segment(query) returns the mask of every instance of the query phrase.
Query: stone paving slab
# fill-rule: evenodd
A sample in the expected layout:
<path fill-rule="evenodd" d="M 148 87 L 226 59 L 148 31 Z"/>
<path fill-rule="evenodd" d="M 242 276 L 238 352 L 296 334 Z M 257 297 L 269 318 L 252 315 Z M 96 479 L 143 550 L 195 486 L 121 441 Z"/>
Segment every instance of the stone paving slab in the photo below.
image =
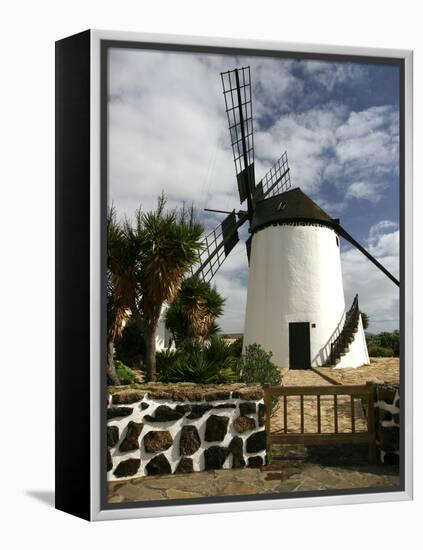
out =
<path fill-rule="evenodd" d="M 268 494 L 375 487 L 389 487 L 393 489 L 399 486 L 399 477 L 395 468 L 382 465 L 366 465 L 367 455 L 365 450 L 359 449 L 354 452 L 349 449 L 319 449 L 307 450 L 300 446 L 284 446 L 284 450 L 269 466 L 259 469 L 220 470 L 199 472 L 189 474 L 165 475 L 150 477 L 142 477 L 125 481 L 108 482 L 108 500 L 112 503 L 159 500 L 189 499 L 213 496 L 223 496 Z"/>
<path fill-rule="evenodd" d="M 332 368 L 324 367 L 316 368 L 315 370 L 333 379 L 334 383 L 343 384 L 364 384 L 369 381 L 380 383 L 384 382 L 398 384 L 400 379 L 400 363 L 399 358 L 391 357 L 393 358 L 371 358 L 371 364 L 356 368 Z"/>

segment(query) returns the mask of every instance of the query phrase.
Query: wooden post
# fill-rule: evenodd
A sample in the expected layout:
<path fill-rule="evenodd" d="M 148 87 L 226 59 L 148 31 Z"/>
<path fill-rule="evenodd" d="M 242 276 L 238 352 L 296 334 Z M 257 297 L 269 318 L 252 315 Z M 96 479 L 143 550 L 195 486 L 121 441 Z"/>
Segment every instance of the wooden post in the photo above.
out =
<path fill-rule="evenodd" d="M 372 442 L 369 446 L 369 459 L 371 463 L 377 462 L 377 452 L 376 439 L 375 426 L 374 403 L 374 386 L 373 382 L 367 382 L 366 385 L 368 387 L 367 406 L 367 417 L 368 431 L 372 438 Z"/>
<path fill-rule="evenodd" d="M 284 410 L 283 414 L 284 420 L 284 433 L 287 433 L 287 396 L 285 395 L 283 396 Z"/>
<path fill-rule="evenodd" d="M 271 429 L 271 418 L 270 420 L 271 407 L 270 384 L 266 382 L 263 386 L 263 391 L 265 410 L 265 421 L 266 443 L 266 450 L 267 456 L 271 451 L 271 443 L 270 439 L 271 435 L 270 431 Z"/>
<path fill-rule="evenodd" d="M 320 435 L 321 432 L 321 409 L 320 396 L 318 393 L 317 398 L 317 430 Z"/>
<path fill-rule="evenodd" d="M 335 433 L 338 433 L 338 407 L 337 396 L 336 394 L 332 397 L 334 397 L 334 427 Z"/>

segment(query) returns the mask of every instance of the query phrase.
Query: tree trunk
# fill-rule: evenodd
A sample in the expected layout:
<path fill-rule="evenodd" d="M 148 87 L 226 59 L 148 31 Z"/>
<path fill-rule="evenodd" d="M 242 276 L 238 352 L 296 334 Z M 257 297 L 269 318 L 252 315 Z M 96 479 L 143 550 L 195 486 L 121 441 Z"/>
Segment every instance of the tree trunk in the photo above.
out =
<path fill-rule="evenodd" d="M 149 327 L 145 327 L 144 335 L 145 337 L 145 355 L 146 373 L 147 381 L 156 381 L 157 377 L 156 372 L 156 329 L 150 329 Z"/>
<path fill-rule="evenodd" d="M 120 385 L 120 381 L 116 371 L 113 357 L 114 351 L 113 340 L 109 340 L 107 346 L 108 346 L 107 351 L 107 373 L 108 383 L 112 385 Z"/>

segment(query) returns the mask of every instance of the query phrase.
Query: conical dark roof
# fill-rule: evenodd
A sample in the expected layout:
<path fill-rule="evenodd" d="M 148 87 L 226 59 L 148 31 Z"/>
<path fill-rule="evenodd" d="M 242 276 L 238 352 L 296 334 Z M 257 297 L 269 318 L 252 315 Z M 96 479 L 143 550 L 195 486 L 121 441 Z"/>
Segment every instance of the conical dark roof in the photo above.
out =
<path fill-rule="evenodd" d="M 281 223 L 292 223 L 299 222 L 318 223 L 328 226 L 336 226 L 339 221 L 332 218 L 325 212 L 299 188 L 295 188 L 273 197 L 259 201 L 255 205 L 252 223 L 252 230 L 253 232 L 266 226 Z"/>

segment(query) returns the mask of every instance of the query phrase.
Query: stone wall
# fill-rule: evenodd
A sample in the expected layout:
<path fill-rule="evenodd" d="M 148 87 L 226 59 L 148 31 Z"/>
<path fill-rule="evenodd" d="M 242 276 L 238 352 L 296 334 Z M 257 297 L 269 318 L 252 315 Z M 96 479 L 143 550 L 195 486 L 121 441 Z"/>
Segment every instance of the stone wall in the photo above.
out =
<path fill-rule="evenodd" d="M 399 385 L 395 384 L 377 384 L 375 387 L 375 410 L 376 432 L 377 445 L 379 449 L 381 462 L 387 464 L 399 464 L 400 450 L 400 439 L 399 435 L 400 417 L 400 402 Z"/>
<path fill-rule="evenodd" d="M 107 411 L 107 463 L 108 479 L 113 480 L 138 476 L 187 472 L 226 468 L 261 467 L 265 460 L 265 412 L 261 387 L 243 385 L 217 386 L 153 385 L 142 388 L 130 389 L 113 389 L 113 394 L 109 395 Z"/>

